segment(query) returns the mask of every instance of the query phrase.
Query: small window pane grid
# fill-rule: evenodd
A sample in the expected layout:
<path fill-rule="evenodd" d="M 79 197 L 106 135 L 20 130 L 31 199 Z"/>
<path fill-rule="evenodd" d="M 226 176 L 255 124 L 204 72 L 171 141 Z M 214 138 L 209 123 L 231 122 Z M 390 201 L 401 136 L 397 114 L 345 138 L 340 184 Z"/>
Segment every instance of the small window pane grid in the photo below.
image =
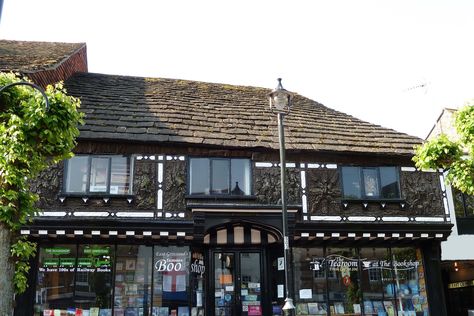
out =
<path fill-rule="evenodd" d="M 91 195 L 130 195 L 132 191 L 131 182 L 131 176 L 133 173 L 133 166 L 132 159 L 127 156 L 92 156 L 78 155 L 66 161 L 65 184 L 64 190 L 66 194 Z"/>
<path fill-rule="evenodd" d="M 400 199 L 400 192 L 399 169 L 395 167 L 363 167 L 345 166 L 341 168 L 341 178 L 343 193 L 343 198 L 349 200 L 391 200 Z"/>
<path fill-rule="evenodd" d="M 193 313 L 204 315 L 202 274 L 190 272 L 191 254 L 189 247 L 183 246 L 158 246 L 97 244 L 87 245 L 56 244 L 41 247 L 39 251 L 39 264 L 33 316 L 56 315 L 82 315 L 87 313 L 91 315 L 189 315 Z M 191 289 L 200 290 L 201 296 L 197 299 Z M 199 257 L 202 263 L 202 253 Z M 193 259 L 197 253 L 193 253 Z"/>
<path fill-rule="evenodd" d="M 424 270 L 420 250 L 412 248 L 337 248 L 321 247 L 311 249 L 297 248 L 293 249 L 296 290 L 295 295 L 296 315 L 403 315 L 429 315 L 425 284 Z M 332 279 L 328 276 L 332 270 L 337 276 Z M 324 279 L 325 272 L 328 277 Z"/>
<path fill-rule="evenodd" d="M 249 159 L 231 158 L 189 158 L 188 187 L 188 191 L 190 195 L 199 196 L 247 196 L 251 195 L 251 165 Z"/>

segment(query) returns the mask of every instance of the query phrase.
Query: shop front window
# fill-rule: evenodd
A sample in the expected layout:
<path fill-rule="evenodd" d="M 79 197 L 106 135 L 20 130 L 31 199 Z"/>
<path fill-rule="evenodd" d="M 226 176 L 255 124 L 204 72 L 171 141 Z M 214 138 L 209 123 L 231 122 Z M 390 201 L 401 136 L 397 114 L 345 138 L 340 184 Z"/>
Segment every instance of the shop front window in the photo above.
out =
<path fill-rule="evenodd" d="M 153 280 L 154 287 L 153 296 L 153 315 L 161 316 L 162 315 L 189 315 L 189 274 L 191 254 L 188 247 L 179 247 L 175 246 L 163 247 L 156 246 L 154 249 Z"/>
<path fill-rule="evenodd" d="M 71 305 L 74 295 L 74 284 L 75 272 L 74 268 L 76 263 L 76 245 L 57 245 L 49 247 L 42 247 L 39 251 L 39 262 L 37 283 L 36 286 L 34 312 L 35 316 L 40 316 L 47 315 L 55 310 L 62 310 L 66 311 Z"/>
<path fill-rule="evenodd" d="M 39 257 L 38 278 L 36 288 L 34 315 L 42 316 L 47 315 L 78 315 L 100 313 L 111 316 L 112 282 L 113 247 L 108 245 L 82 245 L 78 247 L 74 245 L 55 245 L 42 247 L 39 251 Z"/>
<path fill-rule="evenodd" d="M 327 304 L 326 281 L 326 270 L 323 265 L 324 257 L 323 248 L 297 248 L 292 252 L 295 259 L 295 271 L 296 289 L 298 289 L 296 296 L 296 308 L 298 314 L 309 315 L 327 315 Z"/>
<path fill-rule="evenodd" d="M 392 248 L 392 261 L 397 291 L 396 292 L 396 301 L 398 310 L 404 312 L 404 315 L 416 315 L 419 313 L 428 313 L 428 308 L 424 274 L 424 268 L 422 264 L 421 251 L 413 248 Z"/>
<path fill-rule="evenodd" d="M 326 257 L 324 263 L 328 272 L 334 273 L 336 277 L 332 279 L 328 277 L 329 308 L 332 315 L 350 315 L 360 313 L 361 307 L 361 294 L 359 282 L 359 261 L 355 248 L 327 248 Z"/>
<path fill-rule="evenodd" d="M 395 288 L 393 279 L 389 248 L 360 248 L 361 274 L 361 288 L 364 301 L 364 309 L 365 315 L 378 315 L 395 316 Z"/>
<path fill-rule="evenodd" d="M 293 248 L 295 281 L 296 315 L 356 315 L 389 316 L 401 315 L 406 316 L 429 316 L 428 306 L 421 252 L 419 249 L 411 248 L 321 248 Z"/>
<path fill-rule="evenodd" d="M 131 315 L 150 315 L 151 307 L 151 286 L 152 264 L 152 247 L 140 245 L 117 245 L 117 252 L 114 294 L 114 316 Z"/>

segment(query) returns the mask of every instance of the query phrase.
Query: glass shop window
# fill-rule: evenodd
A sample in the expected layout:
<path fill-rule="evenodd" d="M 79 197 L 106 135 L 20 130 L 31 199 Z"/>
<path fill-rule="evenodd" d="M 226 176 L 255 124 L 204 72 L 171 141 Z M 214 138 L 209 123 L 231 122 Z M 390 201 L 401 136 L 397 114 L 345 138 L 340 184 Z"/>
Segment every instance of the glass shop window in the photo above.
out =
<path fill-rule="evenodd" d="M 400 189 L 398 168 L 394 167 L 350 167 L 346 166 L 341 168 L 343 191 L 344 198 L 349 199 L 395 199 L 400 198 Z"/>
<path fill-rule="evenodd" d="M 328 310 L 326 288 L 326 269 L 324 257 L 323 248 L 294 248 L 293 252 L 294 260 L 294 265 L 296 297 L 295 303 L 297 315 L 326 315 Z"/>
<path fill-rule="evenodd" d="M 73 307 L 75 314 L 74 301 L 74 288 L 76 260 L 76 245 L 56 245 L 52 246 L 47 246 L 39 248 L 39 258 L 38 273 L 35 293 L 34 316 L 54 315 L 54 311 L 60 312 L 72 311 Z"/>
<path fill-rule="evenodd" d="M 189 158 L 189 193 L 193 195 L 228 195 L 239 196 L 251 194 L 251 168 L 249 159 L 221 158 Z"/>
<path fill-rule="evenodd" d="M 192 289 L 191 294 L 191 315 L 201 315 L 201 316 L 205 315 L 205 287 L 204 289 L 206 268 L 204 262 L 204 252 L 201 250 L 194 250 L 192 253 L 190 270 L 191 286 Z"/>
<path fill-rule="evenodd" d="M 419 249 L 411 248 L 392 248 L 392 263 L 395 282 L 394 286 L 396 295 L 396 306 L 400 314 L 402 310 L 404 315 L 428 315 L 429 311 L 428 306 L 426 289 L 425 284 L 425 276 L 421 252 Z"/>
<path fill-rule="evenodd" d="M 359 261 L 356 249 L 352 248 L 327 248 L 326 255 L 324 262 L 327 271 L 335 272 L 336 278 L 328 278 L 329 308 L 331 315 L 352 315 L 361 313 L 361 306 L 362 300 L 359 279 Z"/>
<path fill-rule="evenodd" d="M 76 245 L 55 245 L 40 248 L 39 257 L 38 279 L 36 289 L 34 315 L 79 315 L 99 313 L 106 315 L 111 315 L 112 287 L 113 246 L 107 245 L 80 245 L 77 249 Z"/>
<path fill-rule="evenodd" d="M 117 254 L 115 275 L 114 302 L 114 316 L 131 315 L 151 315 L 151 298 L 152 258 L 153 252 L 151 246 L 135 245 L 117 245 Z"/>
<path fill-rule="evenodd" d="M 361 268 L 362 272 L 361 277 L 361 289 L 364 300 L 363 307 L 365 315 L 377 315 L 396 316 L 395 285 L 393 281 L 392 266 L 389 249 L 385 248 L 360 248 L 360 254 Z"/>
<path fill-rule="evenodd" d="M 114 195 L 122 195 L 131 194 L 131 182 L 132 166 L 130 157 L 124 156 L 84 156 L 78 155 L 68 160 L 66 164 L 66 169 L 65 192 L 70 193 L 98 194 L 100 193 Z"/>
<path fill-rule="evenodd" d="M 189 247 L 170 246 L 166 247 L 155 246 L 154 250 L 153 279 L 153 315 L 190 315 L 189 304 L 190 296 L 189 277 L 191 255 Z M 198 305 L 197 301 L 198 297 L 196 295 L 196 305 Z M 202 301 L 198 304 L 202 306 Z"/>

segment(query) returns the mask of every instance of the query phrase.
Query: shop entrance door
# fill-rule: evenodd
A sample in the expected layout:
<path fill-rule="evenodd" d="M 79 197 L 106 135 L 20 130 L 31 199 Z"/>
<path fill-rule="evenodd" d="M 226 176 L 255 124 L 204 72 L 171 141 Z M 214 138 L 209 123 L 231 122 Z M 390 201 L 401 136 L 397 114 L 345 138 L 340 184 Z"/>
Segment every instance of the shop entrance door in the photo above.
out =
<path fill-rule="evenodd" d="M 234 250 L 236 251 L 212 251 L 213 275 L 213 282 L 214 288 L 211 294 L 214 298 L 214 310 L 216 316 L 263 315 L 263 306 L 265 301 L 262 274 L 263 268 L 262 251 L 257 251 Z"/>

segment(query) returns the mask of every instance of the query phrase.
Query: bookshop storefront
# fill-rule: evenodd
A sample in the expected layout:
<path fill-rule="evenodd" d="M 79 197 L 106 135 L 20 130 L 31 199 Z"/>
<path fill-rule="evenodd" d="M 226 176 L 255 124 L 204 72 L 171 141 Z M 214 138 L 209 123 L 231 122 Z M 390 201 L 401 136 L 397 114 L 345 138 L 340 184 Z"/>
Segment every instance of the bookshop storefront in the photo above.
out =
<path fill-rule="evenodd" d="M 186 246 L 175 246 L 108 244 L 55 244 L 40 247 L 35 290 L 34 316 L 60 316 L 64 315 L 87 316 L 145 316 L 149 315 L 164 316 L 174 315 L 175 316 L 204 315 L 203 301 L 205 296 L 203 279 L 205 271 L 202 251 Z"/>
<path fill-rule="evenodd" d="M 80 244 L 52 244 L 40 246 L 34 291 L 34 316 L 72 315 L 93 316 L 133 316 L 246 315 L 281 315 L 281 306 L 283 302 L 283 273 L 279 266 L 278 244 L 253 247 L 246 246 L 238 247 L 204 245 L 200 248 L 184 245 L 168 245 Z M 305 248 L 292 248 L 292 265 L 296 315 L 376 315 L 393 316 L 397 315 L 422 316 L 429 315 L 424 266 L 420 249 L 412 247 L 363 247 L 359 248 L 320 246 Z"/>
<path fill-rule="evenodd" d="M 401 315 L 412 316 L 424 316 L 429 315 L 425 276 L 421 250 L 413 247 L 361 248 L 339 248 L 326 246 L 318 248 L 293 248 L 294 263 L 295 297 L 296 315 L 366 315 L 389 316 Z"/>

